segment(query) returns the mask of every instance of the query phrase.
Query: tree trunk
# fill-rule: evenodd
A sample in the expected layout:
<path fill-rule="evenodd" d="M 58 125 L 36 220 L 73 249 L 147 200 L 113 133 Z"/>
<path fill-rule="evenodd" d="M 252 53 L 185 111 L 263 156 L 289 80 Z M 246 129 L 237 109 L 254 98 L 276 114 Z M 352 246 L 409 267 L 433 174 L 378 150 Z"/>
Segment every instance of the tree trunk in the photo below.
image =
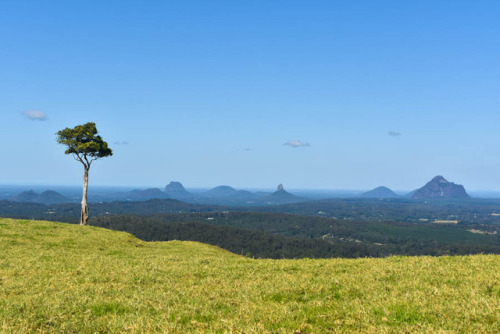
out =
<path fill-rule="evenodd" d="M 84 169 L 83 184 L 83 193 L 81 205 L 82 205 L 81 212 L 80 225 L 86 225 L 88 220 L 89 212 L 87 202 L 88 181 L 88 177 L 89 169 L 85 167 Z"/>

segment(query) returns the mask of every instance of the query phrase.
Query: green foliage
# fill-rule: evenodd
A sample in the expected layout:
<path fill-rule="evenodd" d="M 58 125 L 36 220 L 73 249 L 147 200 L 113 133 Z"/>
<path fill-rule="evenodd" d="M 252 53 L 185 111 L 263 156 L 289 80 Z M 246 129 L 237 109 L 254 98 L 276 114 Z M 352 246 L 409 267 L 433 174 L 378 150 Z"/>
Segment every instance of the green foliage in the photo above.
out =
<path fill-rule="evenodd" d="M 101 158 L 109 156 L 113 154 L 107 143 L 99 135 L 95 123 L 89 121 L 88 123 L 71 128 L 66 128 L 57 132 L 57 142 L 67 146 L 66 154 L 74 154 L 81 163 L 90 167 L 91 161 Z"/>
<path fill-rule="evenodd" d="M 352 221 L 284 214 L 253 212 L 213 212 L 209 213 L 167 214 L 142 216 L 130 215 L 116 215 L 98 216 L 90 220 L 91 225 L 129 232 L 142 240 L 151 241 L 185 240 L 202 242 L 217 246 L 238 254 L 248 254 L 252 257 L 265 258 L 278 258 L 379 257 L 394 255 L 462 255 L 484 253 L 500 254 L 500 236 L 471 233 L 460 226 L 450 225 L 383 222 Z"/>
<path fill-rule="evenodd" d="M 157 219 L 160 217 L 139 217 L 130 215 L 126 216 L 102 217 L 91 221 L 90 225 L 130 232 L 142 240 L 151 241 L 163 241 L 178 240 L 197 241 L 220 247 L 234 253 L 251 257 L 279 259 L 286 258 L 321 258 L 342 257 L 346 258 L 376 256 L 381 256 L 378 247 L 352 242 L 331 242 L 323 240 L 299 237 L 290 237 L 268 233 L 252 229 L 245 229 L 228 226 L 221 226 L 196 222 L 166 222 Z"/>
<path fill-rule="evenodd" d="M 500 256 L 484 255 L 458 257 L 391 257 L 382 259 L 274 260 L 257 260 L 235 255 L 214 247 L 193 242 L 142 242 L 128 234 L 94 227 L 35 221 L 0 220 L 0 332 L 16 333 L 251 333 L 500 333 L 500 303 L 498 283 L 500 279 Z"/>

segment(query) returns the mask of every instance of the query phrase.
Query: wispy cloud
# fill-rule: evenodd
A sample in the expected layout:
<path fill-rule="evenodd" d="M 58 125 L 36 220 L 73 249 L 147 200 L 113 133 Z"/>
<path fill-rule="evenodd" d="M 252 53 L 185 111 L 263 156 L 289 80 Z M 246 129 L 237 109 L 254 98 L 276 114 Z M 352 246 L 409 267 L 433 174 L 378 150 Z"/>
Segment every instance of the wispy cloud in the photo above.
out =
<path fill-rule="evenodd" d="M 241 149 L 244 151 L 252 151 L 252 148 L 248 147 Z"/>
<path fill-rule="evenodd" d="M 125 141 L 115 141 L 114 144 L 117 145 L 129 145 L 129 142 Z"/>
<path fill-rule="evenodd" d="M 47 114 L 41 111 L 37 110 L 32 110 L 30 111 L 21 112 L 27 119 L 35 121 L 43 121 L 47 120 Z"/>
<path fill-rule="evenodd" d="M 401 133 L 396 131 L 389 131 L 388 134 L 389 136 L 398 137 L 396 136 L 401 136 Z"/>
<path fill-rule="evenodd" d="M 308 143 L 305 143 L 299 140 L 291 140 L 287 142 L 282 145 L 289 146 L 295 148 L 303 147 L 307 147 L 312 146 Z"/>

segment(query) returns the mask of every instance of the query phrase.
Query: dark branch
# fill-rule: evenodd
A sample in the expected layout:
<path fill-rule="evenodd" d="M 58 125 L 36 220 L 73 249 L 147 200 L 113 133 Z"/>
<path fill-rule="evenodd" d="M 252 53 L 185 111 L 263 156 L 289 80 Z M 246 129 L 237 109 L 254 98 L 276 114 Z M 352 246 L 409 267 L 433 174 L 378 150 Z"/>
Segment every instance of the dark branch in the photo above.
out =
<path fill-rule="evenodd" d="M 73 154 L 74 159 L 80 162 L 84 165 L 85 165 L 85 162 L 81 159 L 80 155 L 75 153 L 76 154 Z"/>
<path fill-rule="evenodd" d="M 89 162 L 88 157 L 87 159 L 87 155 L 86 152 L 83 156 L 85 161 L 86 162 L 85 167 L 87 170 L 90 169 L 91 163 L 92 161 Z"/>

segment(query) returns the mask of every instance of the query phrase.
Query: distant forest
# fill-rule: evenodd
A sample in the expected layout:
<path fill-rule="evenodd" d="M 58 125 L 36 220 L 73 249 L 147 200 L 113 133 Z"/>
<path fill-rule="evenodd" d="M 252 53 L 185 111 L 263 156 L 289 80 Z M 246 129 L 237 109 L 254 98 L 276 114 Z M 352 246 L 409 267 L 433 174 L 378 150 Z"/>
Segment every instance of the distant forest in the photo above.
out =
<path fill-rule="evenodd" d="M 167 199 L 142 202 L 123 202 L 101 203 L 91 205 L 91 225 L 129 232 L 146 241 L 190 240 L 215 245 L 235 253 L 258 258 L 280 258 L 379 257 L 393 255 L 455 255 L 485 253 L 500 254 L 500 219 L 495 213 L 500 207 L 500 202 L 482 201 L 447 202 L 441 201 L 430 203 L 410 201 L 352 200 L 321 201 L 261 208 L 259 212 L 251 211 L 247 208 L 232 208 L 216 206 L 196 205 Z M 0 216 L 13 218 L 36 219 L 77 223 L 80 211 L 79 204 L 63 204 L 46 206 L 42 204 L 0 201 Z M 432 224 L 435 219 L 457 220 L 458 224 Z M 338 219 L 329 217 L 339 215 Z"/>
<path fill-rule="evenodd" d="M 130 232 L 139 238 L 148 241 L 189 240 L 215 245 L 235 253 L 260 258 L 318 258 L 341 257 L 351 258 L 362 257 L 381 257 L 393 255 L 459 255 L 483 253 L 500 254 L 500 236 L 496 234 L 481 234 L 468 232 L 463 226 L 450 225 L 355 221 L 341 221 L 333 219 L 284 214 L 253 212 L 232 212 L 226 213 L 215 212 L 211 213 L 167 214 L 144 216 L 127 215 L 113 216 L 102 216 L 91 219 L 90 224 L 111 229 Z M 471 229 L 479 226 L 471 225 Z"/>
<path fill-rule="evenodd" d="M 375 199 L 333 199 L 260 207 L 240 207 L 209 205 L 192 204 L 170 199 L 153 199 L 148 201 L 128 202 L 107 202 L 90 204 L 90 212 L 91 216 L 134 214 L 139 215 L 205 212 L 256 212 L 285 213 L 309 216 L 332 218 L 340 220 L 367 221 L 386 221 L 420 223 L 431 222 L 435 220 L 456 220 L 462 224 L 500 225 L 500 199 L 437 200 L 430 201 L 418 200 L 390 199 L 379 200 Z M 12 202 L 3 200 L 0 204 L 0 215 L 7 217 L 55 220 L 68 222 L 79 219 L 81 209 L 79 204 L 56 204 L 48 205 L 33 203 Z"/>

